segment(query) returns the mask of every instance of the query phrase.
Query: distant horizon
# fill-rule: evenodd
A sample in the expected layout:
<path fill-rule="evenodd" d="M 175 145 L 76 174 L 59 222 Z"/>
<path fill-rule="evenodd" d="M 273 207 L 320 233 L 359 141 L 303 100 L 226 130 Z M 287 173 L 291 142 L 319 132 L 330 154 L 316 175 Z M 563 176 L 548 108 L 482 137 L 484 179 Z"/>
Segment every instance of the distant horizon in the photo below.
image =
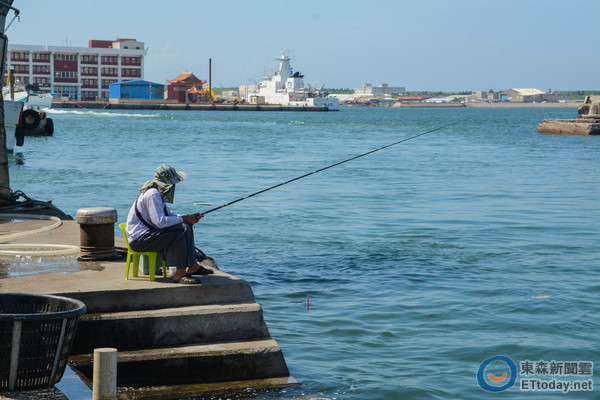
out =
<path fill-rule="evenodd" d="M 370 4 L 333 0 L 329 2 L 307 0 L 290 12 L 279 2 L 268 0 L 259 3 L 207 3 L 181 0 L 168 7 L 156 0 L 142 2 L 105 0 L 100 8 L 93 3 L 62 0 L 39 2 L 15 0 L 13 6 L 20 10 L 19 19 L 14 20 L 12 11 L 6 18 L 8 43 L 41 45 L 86 47 L 89 40 L 115 40 L 119 38 L 133 38 L 144 43 L 148 51 L 145 61 L 145 80 L 163 83 L 187 70 L 204 79 L 208 76 L 208 59 L 212 59 L 213 87 L 231 87 L 258 82 L 277 68 L 275 59 L 283 50 L 291 57 L 292 68 L 304 74 L 307 85 L 355 89 L 365 83 L 405 87 L 407 91 L 452 92 L 502 90 L 510 88 L 536 88 L 541 90 L 566 91 L 597 90 L 600 55 L 593 48 L 593 31 L 600 13 L 600 1 L 582 0 L 573 4 L 557 0 L 507 0 L 499 3 L 486 0 L 469 0 L 414 2 L 383 0 Z M 90 15 L 103 23 L 90 23 Z M 197 15 L 194 24 L 187 16 Z"/>

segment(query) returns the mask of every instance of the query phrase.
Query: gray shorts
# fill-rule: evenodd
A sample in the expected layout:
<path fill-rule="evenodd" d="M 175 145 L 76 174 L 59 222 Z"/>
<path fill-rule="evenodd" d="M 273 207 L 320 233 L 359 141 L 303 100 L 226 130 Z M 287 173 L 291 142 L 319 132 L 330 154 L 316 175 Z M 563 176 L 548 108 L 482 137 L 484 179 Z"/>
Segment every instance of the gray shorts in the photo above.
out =
<path fill-rule="evenodd" d="M 162 252 L 162 257 L 166 262 L 168 266 L 174 266 L 179 269 L 188 267 L 196 263 L 196 253 L 195 249 L 193 228 L 189 225 L 183 223 L 160 229 L 155 229 L 149 230 L 130 243 L 131 249 L 138 252 L 151 251 L 158 251 Z"/>

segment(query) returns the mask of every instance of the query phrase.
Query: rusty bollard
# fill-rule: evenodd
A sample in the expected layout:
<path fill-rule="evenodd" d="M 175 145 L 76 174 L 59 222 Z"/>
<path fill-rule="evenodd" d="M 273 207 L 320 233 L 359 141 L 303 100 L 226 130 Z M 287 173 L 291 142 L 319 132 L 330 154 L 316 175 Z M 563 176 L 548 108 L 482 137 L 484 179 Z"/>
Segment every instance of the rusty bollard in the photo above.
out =
<path fill-rule="evenodd" d="M 94 261 L 109 260 L 117 258 L 117 254 L 114 243 L 114 223 L 117 222 L 117 212 L 114 208 L 104 207 L 92 207 L 88 208 L 82 208 L 77 211 L 76 222 L 80 224 L 80 250 L 78 260 L 87 261 Z"/>

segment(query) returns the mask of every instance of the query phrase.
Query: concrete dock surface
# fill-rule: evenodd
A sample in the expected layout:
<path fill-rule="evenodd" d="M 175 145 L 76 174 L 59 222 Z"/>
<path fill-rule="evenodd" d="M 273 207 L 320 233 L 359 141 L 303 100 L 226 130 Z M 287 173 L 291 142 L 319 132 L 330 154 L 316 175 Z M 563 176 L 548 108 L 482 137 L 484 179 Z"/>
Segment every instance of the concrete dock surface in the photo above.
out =
<path fill-rule="evenodd" d="M 255 301 L 254 295 L 248 283 L 215 267 L 214 274 L 198 276 L 202 283 L 198 285 L 181 284 L 157 274 L 155 282 L 150 282 L 147 275 L 125 278 L 125 257 L 108 261 L 76 261 L 76 255 L 72 255 L 72 272 L 44 272 L 45 257 L 41 257 L 39 274 L 0 279 L 0 293 L 52 294 L 74 298 L 86 303 L 87 313 L 80 317 L 68 362 L 87 384 L 91 385 L 93 348 L 112 347 L 119 349 L 117 383 L 121 398 L 129 398 L 124 388 L 135 388 L 135 398 L 182 398 L 185 392 L 190 397 L 217 391 L 257 386 L 280 387 L 298 384 L 290 376 L 280 347 L 271 337 L 263 318 L 261 307 Z M 60 226 L 47 232 L 15 239 L 10 243 L 22 243 L 52 245 L 78 245 L 80 241 L 80 228 L 76 221 L 63 221 Z M 0 221 L 0 240 L 7 235 L 38 229 L 53 223 L 47 220 L 20 220 Z M 115 237 L 115 246 L 126 250 L 124 238 Z M 53 394 L 51 387 L 46 391 L 39 391 L 40 396 Z M 3 391 L 0 398 L 19 399 L 29 397 L 8 397 Z M 2 262 L 10 264 L 10 256 L 2 255 Z M 148 376 L 147 371 L 161 370 L 160 374 Z M 25 396 L 27 392 L 14 392 L 15 396 Z"/>
<path fill-rule="evenodd" d="M 56 294 L 61 295 L 83 293 L 77 297 L 86 297 L 86 293 L 92 294 L 96 292 L 112 291 L 116 293 L 120 290 L 140 291 L 151 290 L 155 292 L 160 292 L 164 289 L 168 289 L 170 301 L 164 304 L 171 304 L 178 295 L 185 296 L 188 291 L 198 290 L 202 286 L 222 285 L 226 283 L 243 285 L 244 281 L 229 274 L 218 270 L 212 275 L 201 277 L 202 285 L 191 285 L 175 284 L 171 278 L 164 278 L 157 273 L 155 282 L 150 282 L 147 276 L 141 274 L 137 277 L 132 277 L 130 272 L 129 280 L 125 280 L 125 273 L 126 267 L 125 256 L 115 260 L 105 261 L 72 261 L 78 265 L 73 268 L 81 270 L 71 273 L 44 273 L 43 260 L 40 270 L 40 274 L 16 277 L 0 281 L 0 293 L 13 292 L 19 292 L 35 294 Z M 16 243 L 70 245 L 79 246 L 80 226 L 74 221 L 63 221 L 61 226 L 49 232 L 17 239 L 10 243 Z M 42 220 L 29 220 L 9 224 L 0 222 L 0 240 L 2 235 L 36 229 L 49 225 L 52 221 Z M 126 250 L 126 245 L 123 237 L 115 237 L 115 246 Z M 100 304 L 94 303 L 90 305 L 86 303 L 89 312 L 97 311 Z M 114 306 L 118 308 L 135 307 L 119 303 L 118 299 L 114 299 Z M 253 295 L 245 299 L 254 300 Z M 4 257 L 5 262 L 11 257 Z M 102 307 L 111 307 L 110 304 Z"/>

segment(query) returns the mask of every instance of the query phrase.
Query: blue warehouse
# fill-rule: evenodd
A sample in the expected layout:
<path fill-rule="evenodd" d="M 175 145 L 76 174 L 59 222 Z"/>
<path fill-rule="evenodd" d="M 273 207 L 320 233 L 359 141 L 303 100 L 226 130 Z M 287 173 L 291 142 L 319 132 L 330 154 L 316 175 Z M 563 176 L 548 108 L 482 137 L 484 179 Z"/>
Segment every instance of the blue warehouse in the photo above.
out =
<path fill-rule="evenodd" d="M 138 100 L 163 100 L 164 96 L 164 85 L 142 80 L 134 80 L 130 81 L 127 81 L 109 84 L 109 99 Z"/>

